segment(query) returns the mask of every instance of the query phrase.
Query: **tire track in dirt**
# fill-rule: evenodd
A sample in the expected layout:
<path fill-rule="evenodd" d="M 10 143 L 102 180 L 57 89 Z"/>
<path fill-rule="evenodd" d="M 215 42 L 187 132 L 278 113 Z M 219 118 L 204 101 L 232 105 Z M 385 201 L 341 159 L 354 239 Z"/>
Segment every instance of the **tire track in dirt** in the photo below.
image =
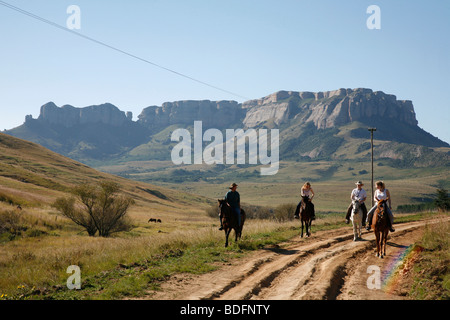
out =
<path fill-rule="evenodd" d="M 352 272 L 359 266 L 373 256 L 375 244 L 375 237 L 373 232 L 363 234 L 363 241 L 354 242 L 352 230 L 347 227 L 334 230 L 317 232 L 307 239 L 294 238 L 285 248 L 276 247 L 264 249 L 211 273 L 198 276 L 186 276 L 175 277 L 162 286 L 162 291 L 152 294 L 151 299 L 179 299 L 196 300 L 205 299 L 238 300 L 260 299 L 269 300 L 314 299 L 355 299 L 370 298 L 370 292 L 365 292 L 361 280 L 356 281 Z M 408 240 L 408 235 L 418 230 L 425 225 L 424 221 L 396 224 L 396 232 L 390 234 L 391 241 L 398 239 Z M 347 284 L 357 281 L 361 292 L 354 294 Z M 395 248 L 388 245 L 386 262 Z M 363 271 L 358 270 L 359 277 L 364 277 Z M 426 223 L 432 223 L 439 220 L 430 220 Z"/>

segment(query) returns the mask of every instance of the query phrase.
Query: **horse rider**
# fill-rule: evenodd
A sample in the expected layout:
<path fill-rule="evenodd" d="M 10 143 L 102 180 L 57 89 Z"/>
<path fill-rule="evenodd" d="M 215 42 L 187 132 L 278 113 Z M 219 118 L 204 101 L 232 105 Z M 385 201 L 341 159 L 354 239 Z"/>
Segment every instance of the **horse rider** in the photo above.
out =
<path fill-rule="evenodd" d="M 363 227 L 365 227 L 366 223 L 365 224 L 367 213 L 367 209 L 365 203 L 366 197 L 367 199 L 367 194 L 365 190 L 361 187 L 365 185 L 360 181 L 358 181 L 354 184 L 356 184 L 356 188 L 352 190 L 351 195 L 351 200 L 358 200 L 363 214 L 362 219 Z M 347 214 L 345 218 L 345 223 L 348 225 L 351 214 L 353 206 L 352 202 L 348 208 L 347 213 Z"/>
<path fill-rule="evenodd" d="M 377 190 L 374 193 L 374 198 L 375 202 L 382 200 L 388 199 L 389 206 L 385 206 L 385 208 L 388 214 L 389 220 L 388 218 L 389 227 L 391 232 L 394 232 L 395 230 L 393 227 L 393 215 L 391 210 L 392 208 L 391 202 L 391 198 L 389 190 L 385 188 L 385 185 L 383 181 L 378 181 L 376 182 L 376 186 Z M 371 227 L 372 219 L 374 212 L 375 211 L 377 207 L 377 202 L 370 210 L 367 215 L 367 220 L 365 221 L 369 224 L 368 225 L 366 229 L 369 231 Z"/>
<path fill-rule="evenodd" d="M 312 213 L 312 215 L 311 220 L 315 220 L 315 214 L 314 203 L 313 205 L 312 200 L 314 197 L 314 192 L 311 186 L 310 182 L 307 182 L 302 186 L 301 191 L 301 197 L 308 197 L 308 202 L 304 205 L 310 206 Z M 295 219 L 299 219 L 300 206 L 301 206 L 303 199 L 304 198 L 302 198 L 297 206 L 294 216 Z"/>
<path fill-rule="evenodd" d="M 229 188 L 230 190 L 226 193 L 225 198 L 227 205 L 231 207 L 231 209 L 235 214 L 238 220 L 239 228 L 241 225 L 241 214 L 240 199 L 240 195 L 236 190 L 238 186 L 236 183 L 232 183 Z M 221 218 L 219 214 L 221 225 L 220 229 L 218 230 L 223 230 L 222 218 Z"/>

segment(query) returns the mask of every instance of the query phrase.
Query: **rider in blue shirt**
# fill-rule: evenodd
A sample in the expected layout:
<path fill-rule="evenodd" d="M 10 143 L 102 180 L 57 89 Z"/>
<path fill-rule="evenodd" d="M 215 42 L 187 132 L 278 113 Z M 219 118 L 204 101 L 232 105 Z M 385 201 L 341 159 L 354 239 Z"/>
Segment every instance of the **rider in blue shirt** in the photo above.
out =
<path fill-rule="evenodd" d="M 230 189 L 225 196 L 225 199 L 228 204 L 236 215 L 238 219 L 239 226 L 241 226 L 241 217 L 240 200 L 240 196 L 238 192 L 236 190 L 238 186 L 235 182 L 228 188 Z M 223 228 L 222 223 L 222 219 L 221 221 L 221 225 L 220 230 L 224 229 Z"/>

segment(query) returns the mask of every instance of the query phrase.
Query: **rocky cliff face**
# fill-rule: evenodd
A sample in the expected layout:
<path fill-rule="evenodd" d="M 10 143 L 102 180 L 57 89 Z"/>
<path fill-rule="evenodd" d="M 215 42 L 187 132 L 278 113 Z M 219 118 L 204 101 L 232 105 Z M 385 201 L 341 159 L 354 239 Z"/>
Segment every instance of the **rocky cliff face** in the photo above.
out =
<path fill-rule="evenodd" d="M 373 117 L 388 118 L 404 123 L 415 126 L 417 123 L 413 106 L 411 101 L 398 101 L 394 95 L 389 95 L 382 92 L 374 92 L 369 89 L 340 89 L 335 91 L 321 92 L 316 93 L 308 92 L 303 92 L 281 91 L 261 99 L 248 101 L 243 104 L 243 108 L 247 109 L 246 116 L 244 120 L 245 127 L 253 127 L 268 121 L 271 121 L 278 125 L 283 123 L 288 119 L 299 117 L 303 118 L 304 122 L 312 121 L 318 129 L 330 128 L 348 123 L 354 121 L 363 121 Z"/>
<path fill-rule="evenodd" d="M 68 105 L 60 107 L 51 102 L 42 106 L 38 120 L 27 115 L 25 125 L 6 131 L 6 133 L 23 139 L 39 143 L 52 150 L 79 160 L 86 159 L 101 160 L 129 154 L 130 158 L 168 160 L 171 138 L 163 130 L 172 125 L 177 128 L 191 127 L 195 121 L 202 121 L 204 130 L 211 128 L 226 129 L 267 127 L 280 129 L 280 151 L 285 159 L 320 158 L 332 157 L 348 137 L 367 140 L 368 135 L 367 126 L 374 126 L 378 129 L 376 139 L 430 147 L 448 147 L 448 144 L 419 128 L 411 101 L 402 101 L 391 95 L 366 89 L 340 89 L 335 91 L 319 92 L 280 91 L 265 97 L 240 103 L 233 101 L 184 101 L 168 102 L 158 106 L 151 106 L 144 109 L 135 122 L 131 112 L 126 113 L 111 104 L 107 104 L 78 108 Z M 340 127 L 355 121 L 361 122 L 347 132 L 346 138 L 338 135 Z M 413 149 L 403 149 L 395 154 L 406 154 Z M 393 157 L 388 149 L 383 155 Z M 409 158 L 397 159 L 405 162 Z"/>
<path fill-rule="evenodd" d="M 214 101 L 205 100 L 201 101 L 181 101 L 164 103 L 161 107 L 155 106 L 146 107 L 139 116 L 138 123 L 151 128 L 166 127 L 174 124 L 187 125 L 191 125 L 196 121 L 201 120 L 204 127 L 224 128 L 228 127 L 232 128 L 244 118 L 245 113 L 240 104 L 235 101 Z"/>
<path fill-rule="evenodd" d="M 120 126 L 132 119 L 132 114 L 129 112 L 126 114 L 110 103 L 82 108 L 78 108 L 68 105 L 57 107 L 52 101 L 42 106 L 38 120 L 51 124 L 61 125 L 68 128 L 77 125 L 102 123 L 114 126 Z"/>
<path fill-rule="evenodd" d="M 389 118 L 408 125 L 416 126 L 417 122 L 412 102 L 397 100 L 395 96 L 366 89 L 340 89 L 335 91 L 321 92 L 306 92 L 280 91 L 263 98 L 249 101 L 240 104 L 235 101 L 211 101 L 207 100 L 167 102 L 160 106 L 152 106 L 145 108 L 139 116 L 137 123 L 145 127 L 157 129 L 176 124 L 184 126 L 192 125 L 194 121 L 202 120 L 205 128 L 213 128 L 254 127 L 266 123 L 270 123 L 278 126 L 294 118 L 301 118 L 303 122 L 313 122 L 317 129 L 330 128 L 346 124 L 353 121 L 362 121 L 373 118 Z M 132 121 L 131 111 L 126 113 L 111 104 L 106 104 L 82 108 L 78 108 L 68 105 L 59 108 L 51 102 L 41 107 L 41 111 L 38 120 L 67 127 L 72 127 L 79 124 L 100 123 L 119 126 Z"/>

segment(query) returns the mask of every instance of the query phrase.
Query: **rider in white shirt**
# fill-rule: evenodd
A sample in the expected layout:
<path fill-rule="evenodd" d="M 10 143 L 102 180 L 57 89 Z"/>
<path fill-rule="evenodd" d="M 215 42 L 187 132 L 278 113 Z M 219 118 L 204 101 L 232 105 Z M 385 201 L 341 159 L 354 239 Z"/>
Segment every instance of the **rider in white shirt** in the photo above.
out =
<path fill-rule="evenodd" d="M 391 210 L 392 208 L 391 202 L 391 198 L 389 190 L 385 188 L 385 185 L 383 181 L 377 181 L 376 184 L 377 189 L 374 193 L 374 198 L 375 202 L 379 202 L 377 201 L 382 200 L 388 199 L 388 202 L 389 206 L 386 206 L 386 210 L 388 213 L 390 225 L 390 231 L 393 232 L 396 230 L 393 227 L 393 215 Z M 367 230 L 370 230 L 372 221 L 373 214 L 377 207 L 377 204 L 375 204 L 368 213 L 366 223 L 368 223 Z"/>
<path fill-rule="evenodd" d="M 314 197 L 314 192 L 311 186 L 310 182 L 307 182 L 302 186 L 301 191 L 301 197 L 308 197 L 308 200 L 306 204 L 306 205 L 311 207 L 312 213 L 311 219 L 315 221 L 315 210 L 313 202 L 312 204 L 312 200 Z M 303 200 L 300 200 L 300 201 L 297 206 L 296 210 L 294 214 L 294 218 L 299 219 L 300 206 L 301 206 Z"/>
<path fill-rule="evenodd" d="M 365 190 L 361 187 L 365 185 L 360 181 L 359 181 L 355 183 L 357 187 L 351 191 L 351 200 L 359 200 L 361 209 L 363 214 L 363 226 L 365 226 L 366 217 L 367 213 L 367 209 L 365 203 L 366 197 L 367 199 L 367 194 Z M 352 202 L 348 208 L 345 222 L 348 224 L 353 206 Z"/>

